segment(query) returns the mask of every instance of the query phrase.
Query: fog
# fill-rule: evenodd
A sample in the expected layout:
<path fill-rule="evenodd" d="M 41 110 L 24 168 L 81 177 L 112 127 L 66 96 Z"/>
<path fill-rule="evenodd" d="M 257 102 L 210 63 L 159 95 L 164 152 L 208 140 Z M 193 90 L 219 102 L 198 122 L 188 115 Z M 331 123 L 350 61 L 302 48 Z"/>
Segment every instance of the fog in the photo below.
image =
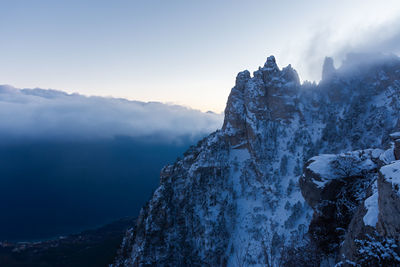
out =
<path fill-rule="evenodd" d="M 99 97 L 89 97 L 78 94 L 68 94 L 61 91 L 37 89 L 17 89 L 3 84 L 0 88 L 0 134 L 3 140 L 28 140 L 45 139 L 92 140 L 102 138 L 112 138 L 116 136 L 141 137 L 156 136 L 161 137 L 163 141 L 179 141 L 180 136 L 191 137 L 207 134 L 219 128 L 222 124 L 223 114 L 205 113 L 182 106 L 151 102 L 147 103 L 122 99 Z"/>
<path fill-rule="evenodd" d="M 398 17 L 397 19 L 380 23 L 358 27 L 349 28 L 344 31 L 333 26 L 328 26 L 324 25 L 317 29 L 315 31 L 304 47 L 299 65 L 305 73 L 299 73 L 312 80 L 319 81 L 321 77 L 321 68 L 323 61 L 326 56 L 332 57 L 335 62 L 335 67 L 338 68 L 343 64 L 348 64 L 350 60 L 362 61 L 370 63 L 376 60 L 382 60 L 382 54 L 386 54 L 388 59 L 394 55 L 400 55 L 400 21 Z M 366 56 L 370 58 L 361 59 Z"/>

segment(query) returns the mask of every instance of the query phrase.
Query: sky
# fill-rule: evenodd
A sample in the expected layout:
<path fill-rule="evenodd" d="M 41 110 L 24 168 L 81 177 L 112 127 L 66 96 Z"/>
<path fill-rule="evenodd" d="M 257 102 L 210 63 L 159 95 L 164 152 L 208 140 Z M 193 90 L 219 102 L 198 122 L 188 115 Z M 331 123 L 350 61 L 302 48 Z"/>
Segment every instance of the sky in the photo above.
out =
<path fill-rule="evenodd" d="M 345 0 L 327 1 L 286 1 L 235 1 L 216 1 L 150 0 L 146 1 L 102 0 L 71 0 L 67 1 L 43 0 L 0 0 L 1 15 L 0 20 L 0 60 L 0 84 L 7 84 L 20 88 L 49 88 L 88 95 L 120 97 L 140 101 L 155 101 L 182 105 L 205 111 L 222 112 L 238 72 L 246 69 L 253 71 L 263 64 L 269 55 L 275 55 L 280 68 L 290 64 L 298 71 L 302 80 L 319 80 L 324 56 L 333 56 L 337 67 L 346 53 L 353 51 L 375 51 L 399 54 L 400 34 L 400 1 Z"/>

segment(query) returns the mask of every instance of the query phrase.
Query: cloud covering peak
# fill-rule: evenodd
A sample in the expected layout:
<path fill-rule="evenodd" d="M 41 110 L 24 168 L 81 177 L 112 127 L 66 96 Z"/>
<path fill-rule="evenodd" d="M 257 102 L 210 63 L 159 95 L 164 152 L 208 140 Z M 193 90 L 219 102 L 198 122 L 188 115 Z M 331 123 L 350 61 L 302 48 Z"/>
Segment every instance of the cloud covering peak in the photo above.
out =
<path fill-rule="evenodd" d="M 89 97 L 78 94 L 68 94 L 62 91 L 38 89 L 18 89 L 5 85 L 0 85 L 0 135 L 3 140 L 16 139 L 69 139 L 73 140 L 80 139 L 90 140 L 100 138 L 112 138 L 116 136 L 142 137 L 153 136 L 160 136 L 172 142 L 181 136 L 194 137 L 207 134 L 217 129 L 222 125 L 223 114 L 205 113 L 178 105 L 170 105 L 157 102 L 147 102 L 131 101 L 124 99 L 100 97 L 93 96 Z"/>
<path fill-rule="evenodd" d="M 322 24 L 316 31 L 311 33 L 310 37 L 304 48 L 298 61 L 299 69 L 308 79 L 318 81 L 321 79 L 321 69 L 317 66 L 322 66 L 325 56 L 328 55 L 332 57 L 338 65 L 337 67 L 353 62 L 361 63 L 363 62 L 370 62 L 374 60 L 381 60 L 384 53 L 387 60 L 396 55 L 400 55 L 400 17 L 397 15 L 394 19 L 386 20 L 379 23 L 370 23 L 363 25 L 350 26 L 346 28 L 338 28 L 335 24 L 330 25 Z"/>

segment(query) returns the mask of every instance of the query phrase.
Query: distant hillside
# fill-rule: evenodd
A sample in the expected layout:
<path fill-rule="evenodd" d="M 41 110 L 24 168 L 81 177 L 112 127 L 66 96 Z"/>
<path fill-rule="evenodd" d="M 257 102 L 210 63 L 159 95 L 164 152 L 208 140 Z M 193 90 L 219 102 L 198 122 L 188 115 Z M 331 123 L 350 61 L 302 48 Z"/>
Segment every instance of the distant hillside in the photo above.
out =
<path fill-rule="evenodd" d="M 15 267 L 29 266 L 30 267 L 105 267 L 112 262 L 126 229 L 133 223 L 134 218 L 124 218 L 94 230 L 85 231 L 80 233 L 67 236 L 61 236 L 55 239 L 41 242 L 24 242 L 20 243 L 0 242 L 0 266 Z"/>

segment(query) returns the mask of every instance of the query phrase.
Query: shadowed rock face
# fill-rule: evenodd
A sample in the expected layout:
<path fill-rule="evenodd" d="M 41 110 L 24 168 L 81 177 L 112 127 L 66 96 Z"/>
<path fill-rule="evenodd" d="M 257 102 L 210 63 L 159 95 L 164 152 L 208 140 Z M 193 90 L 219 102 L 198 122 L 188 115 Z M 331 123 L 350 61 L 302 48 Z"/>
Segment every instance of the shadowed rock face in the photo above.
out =
<path fill-rule="evenodd" d="M 274 57 L 269 57 L 264 65 L 251 75 L 247 70 L 240 73 L 228 99 L 223 127 L 188 150 L 182 158 L 162 170 L 160 185 L 147 205 L 143 208 L 134 231 L 128 232 L 114 266 L 150 265 L 167 266 L 239 266 L 252 265 L 256 266 L 275 265 L 281 266 L 296 259 L 304 258 L 302 246 L 307 246 L 307 233 L 314 212 L 305 202 L 298 184 L 304 162 L 311 157 L 323 153 L 330 153 L 384 146 L 389 143 L 389 134 L 395 130 L 400 108 L 400 60 L 370 66 L 349 74 L 341 68 L 351 68 L 345 65 L 335 71 L 335 75 L 317 85 L 308 83 L 300 84 L 298 74 L 289 66 L 280 70 Z M 331 184 L 332 191 L 312 186 L 314 182 L 304 179 L 300 183 L 310 185 L 305 194 L 311 198 L 310 204 L 314 211 L 322 199 L 334 199 L 344 186 L 350 188 L 361 181 L 372 180 L 369 173 L 376 169 L 376 155 L 370 150 L 365 150 L 362 155 L 345 157 L 344 162 L 354 157 L 361 162 L 371 165 L 367 172 L 344 173 Z M 347 226 L 353 212 L 327 206 L 321 208 L 321 212 L 328 211 L 326 218 L 345 218 Z M 334 248 L 328 246 L 325 254 L 314 258 L 310 265 L 317 266 L 334 252 Z M 344 192 L 344 197 L 357 205 L 362 200 Z M 322 182 L 325 177 L 316 177 L 315 181 Z M 339 241 L 335 239 L 336 247 Z"/>
<path fill-rule="evenodd" d="M 381 168 L 380 173 L 378 181 L 378 189 L 379 197 L 378 201 L 379 207 L 379 225 L 378 229 L 381 234 L 385 236 L 400 240 L 400 192 L 399 188 L 400 168 L 400 161 L 396 161 L 396 162 L 388 165 Z"/>
<path fill-rule="evenodd" d="M 398 132 L 391 134 L 390 136 L 394 144 L 394 155 L 396 160 L 400 160 L 400 133 Z"/>

